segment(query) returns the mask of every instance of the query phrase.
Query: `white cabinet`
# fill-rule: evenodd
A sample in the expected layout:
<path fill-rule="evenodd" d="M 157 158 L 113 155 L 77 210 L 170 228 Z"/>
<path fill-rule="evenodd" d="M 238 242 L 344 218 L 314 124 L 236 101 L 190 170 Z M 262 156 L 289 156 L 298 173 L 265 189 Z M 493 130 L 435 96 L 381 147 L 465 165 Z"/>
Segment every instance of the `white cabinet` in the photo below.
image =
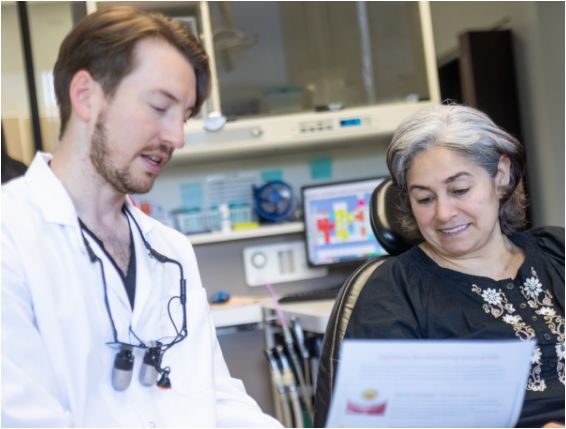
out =
<path fill-rule="evenodd" d="M 186 127 L 186 148 L 176 155 L 181 162 L 201 162 L 254 157 L 361 140 L 391 134 L 402 119 L 426 105 L 440 100 L 428 2 L 256 2 L 199 2 L 201 37 L 211 56 L 213 79 L 212 95 L 204 116 L 221 114 L 227 118 L 227 124 L 217 132 L 205 131 L 202 123 L 194 122 Z"/>
<path fill-rule="evenodd" d="M 276 1 L 251 2 L 247 1 L 164 1 L 118 2 L 88 2 L 91 9 L 117 4 L 130 4 L 141 8 L 160 12 L 192 24 L 209 54 L 212 73 L 211 95 L 200 118 L 188 122 L 186 130 L 187 148 L 176 155 L 182 162 L 201 162 L 211 160 L 230 159 L 238 153 L 244 155 L 281 150 L 295 151 L 299 147 L 390 134 L 402 118 L 429 103 L 440 101 L 429 8 L 428 2 L 397 1 L 363 2 L 304 1 L 298 2 Z M 225 116 L 228 122 L 220 131 L 209 132 L 204 129 L 203 122 L 211 114 Z"/>

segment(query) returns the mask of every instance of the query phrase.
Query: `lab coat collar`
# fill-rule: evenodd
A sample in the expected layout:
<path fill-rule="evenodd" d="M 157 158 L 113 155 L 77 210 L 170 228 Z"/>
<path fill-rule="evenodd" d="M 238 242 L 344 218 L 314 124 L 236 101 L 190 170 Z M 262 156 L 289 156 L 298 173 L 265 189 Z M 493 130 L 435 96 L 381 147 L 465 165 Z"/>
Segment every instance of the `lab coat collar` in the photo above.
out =
<path fill-rule="evenodd" d="M 53 156 L 47 153 L 38 152 L 35 156 L 26 174 L 26 178 L 33 193 L 39 208 L 46 222 L 78 227 L 78 218 L 75 207 L 71 198 L 61 182 L 49 167 L 48 163 L 52 160 Z"/>

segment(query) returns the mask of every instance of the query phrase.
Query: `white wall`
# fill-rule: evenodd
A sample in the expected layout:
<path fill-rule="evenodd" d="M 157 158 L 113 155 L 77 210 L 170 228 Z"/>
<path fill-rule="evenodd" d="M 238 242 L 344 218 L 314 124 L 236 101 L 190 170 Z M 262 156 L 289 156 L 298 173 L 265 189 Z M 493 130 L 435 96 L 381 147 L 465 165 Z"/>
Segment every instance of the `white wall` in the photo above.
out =
<path fill-rule="evenodd" d="M 458 34 L 468 30 L 492 30 L 495 26 L 512 30 L 522 126 L 528 161 L 529 186 L 533 219 L 535 225 L 551 224 L 564 226 L 564 49 L 564 2 L 431 2 L 431 9 L 437 58 L 441 63 L 457 54 Z"/>

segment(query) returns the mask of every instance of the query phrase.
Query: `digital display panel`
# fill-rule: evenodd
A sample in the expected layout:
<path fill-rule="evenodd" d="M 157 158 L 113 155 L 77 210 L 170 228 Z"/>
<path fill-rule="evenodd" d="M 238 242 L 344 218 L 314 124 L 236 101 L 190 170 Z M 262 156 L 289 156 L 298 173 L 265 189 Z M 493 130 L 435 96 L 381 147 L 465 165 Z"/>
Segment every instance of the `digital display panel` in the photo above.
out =
<path fill-rule="evenodd" d="M 385 178 L 375 178 L 302 187 L 302 195 L 308 263 L 312 266 L 322 266 L 358 262 L 362 262 L 372 257 L 387 254 L 376 240 L 371 227 L 369 215 L 370 198 L 373 191 Z"/>
<path fill-rule="evenodd" d="M 350 119 L 346 119 L 340 120 L 340 126 L 344 127 L 353 126 L 357 126 L 361 125 L 361 119 L 359 118 L 354 118 Z"/>

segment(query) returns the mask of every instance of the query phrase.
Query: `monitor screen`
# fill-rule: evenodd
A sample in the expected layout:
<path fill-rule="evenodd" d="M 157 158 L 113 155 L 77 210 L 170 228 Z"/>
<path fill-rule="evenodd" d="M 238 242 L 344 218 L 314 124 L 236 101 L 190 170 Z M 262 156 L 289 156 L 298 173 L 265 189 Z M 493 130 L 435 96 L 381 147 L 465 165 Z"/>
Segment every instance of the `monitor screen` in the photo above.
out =
<path fill-rule="evenodd" d="M 372 192 L 385 178 L 381 178 L 362 179 L 345 182 L 331 183 L 302 187 L 302 196 L 308 264 L 312 266 L 321 266 L 365 261 L 371 257 L 387 254 L 377 241 L 372 230 L 369 217 L 369 205 Z"/>

